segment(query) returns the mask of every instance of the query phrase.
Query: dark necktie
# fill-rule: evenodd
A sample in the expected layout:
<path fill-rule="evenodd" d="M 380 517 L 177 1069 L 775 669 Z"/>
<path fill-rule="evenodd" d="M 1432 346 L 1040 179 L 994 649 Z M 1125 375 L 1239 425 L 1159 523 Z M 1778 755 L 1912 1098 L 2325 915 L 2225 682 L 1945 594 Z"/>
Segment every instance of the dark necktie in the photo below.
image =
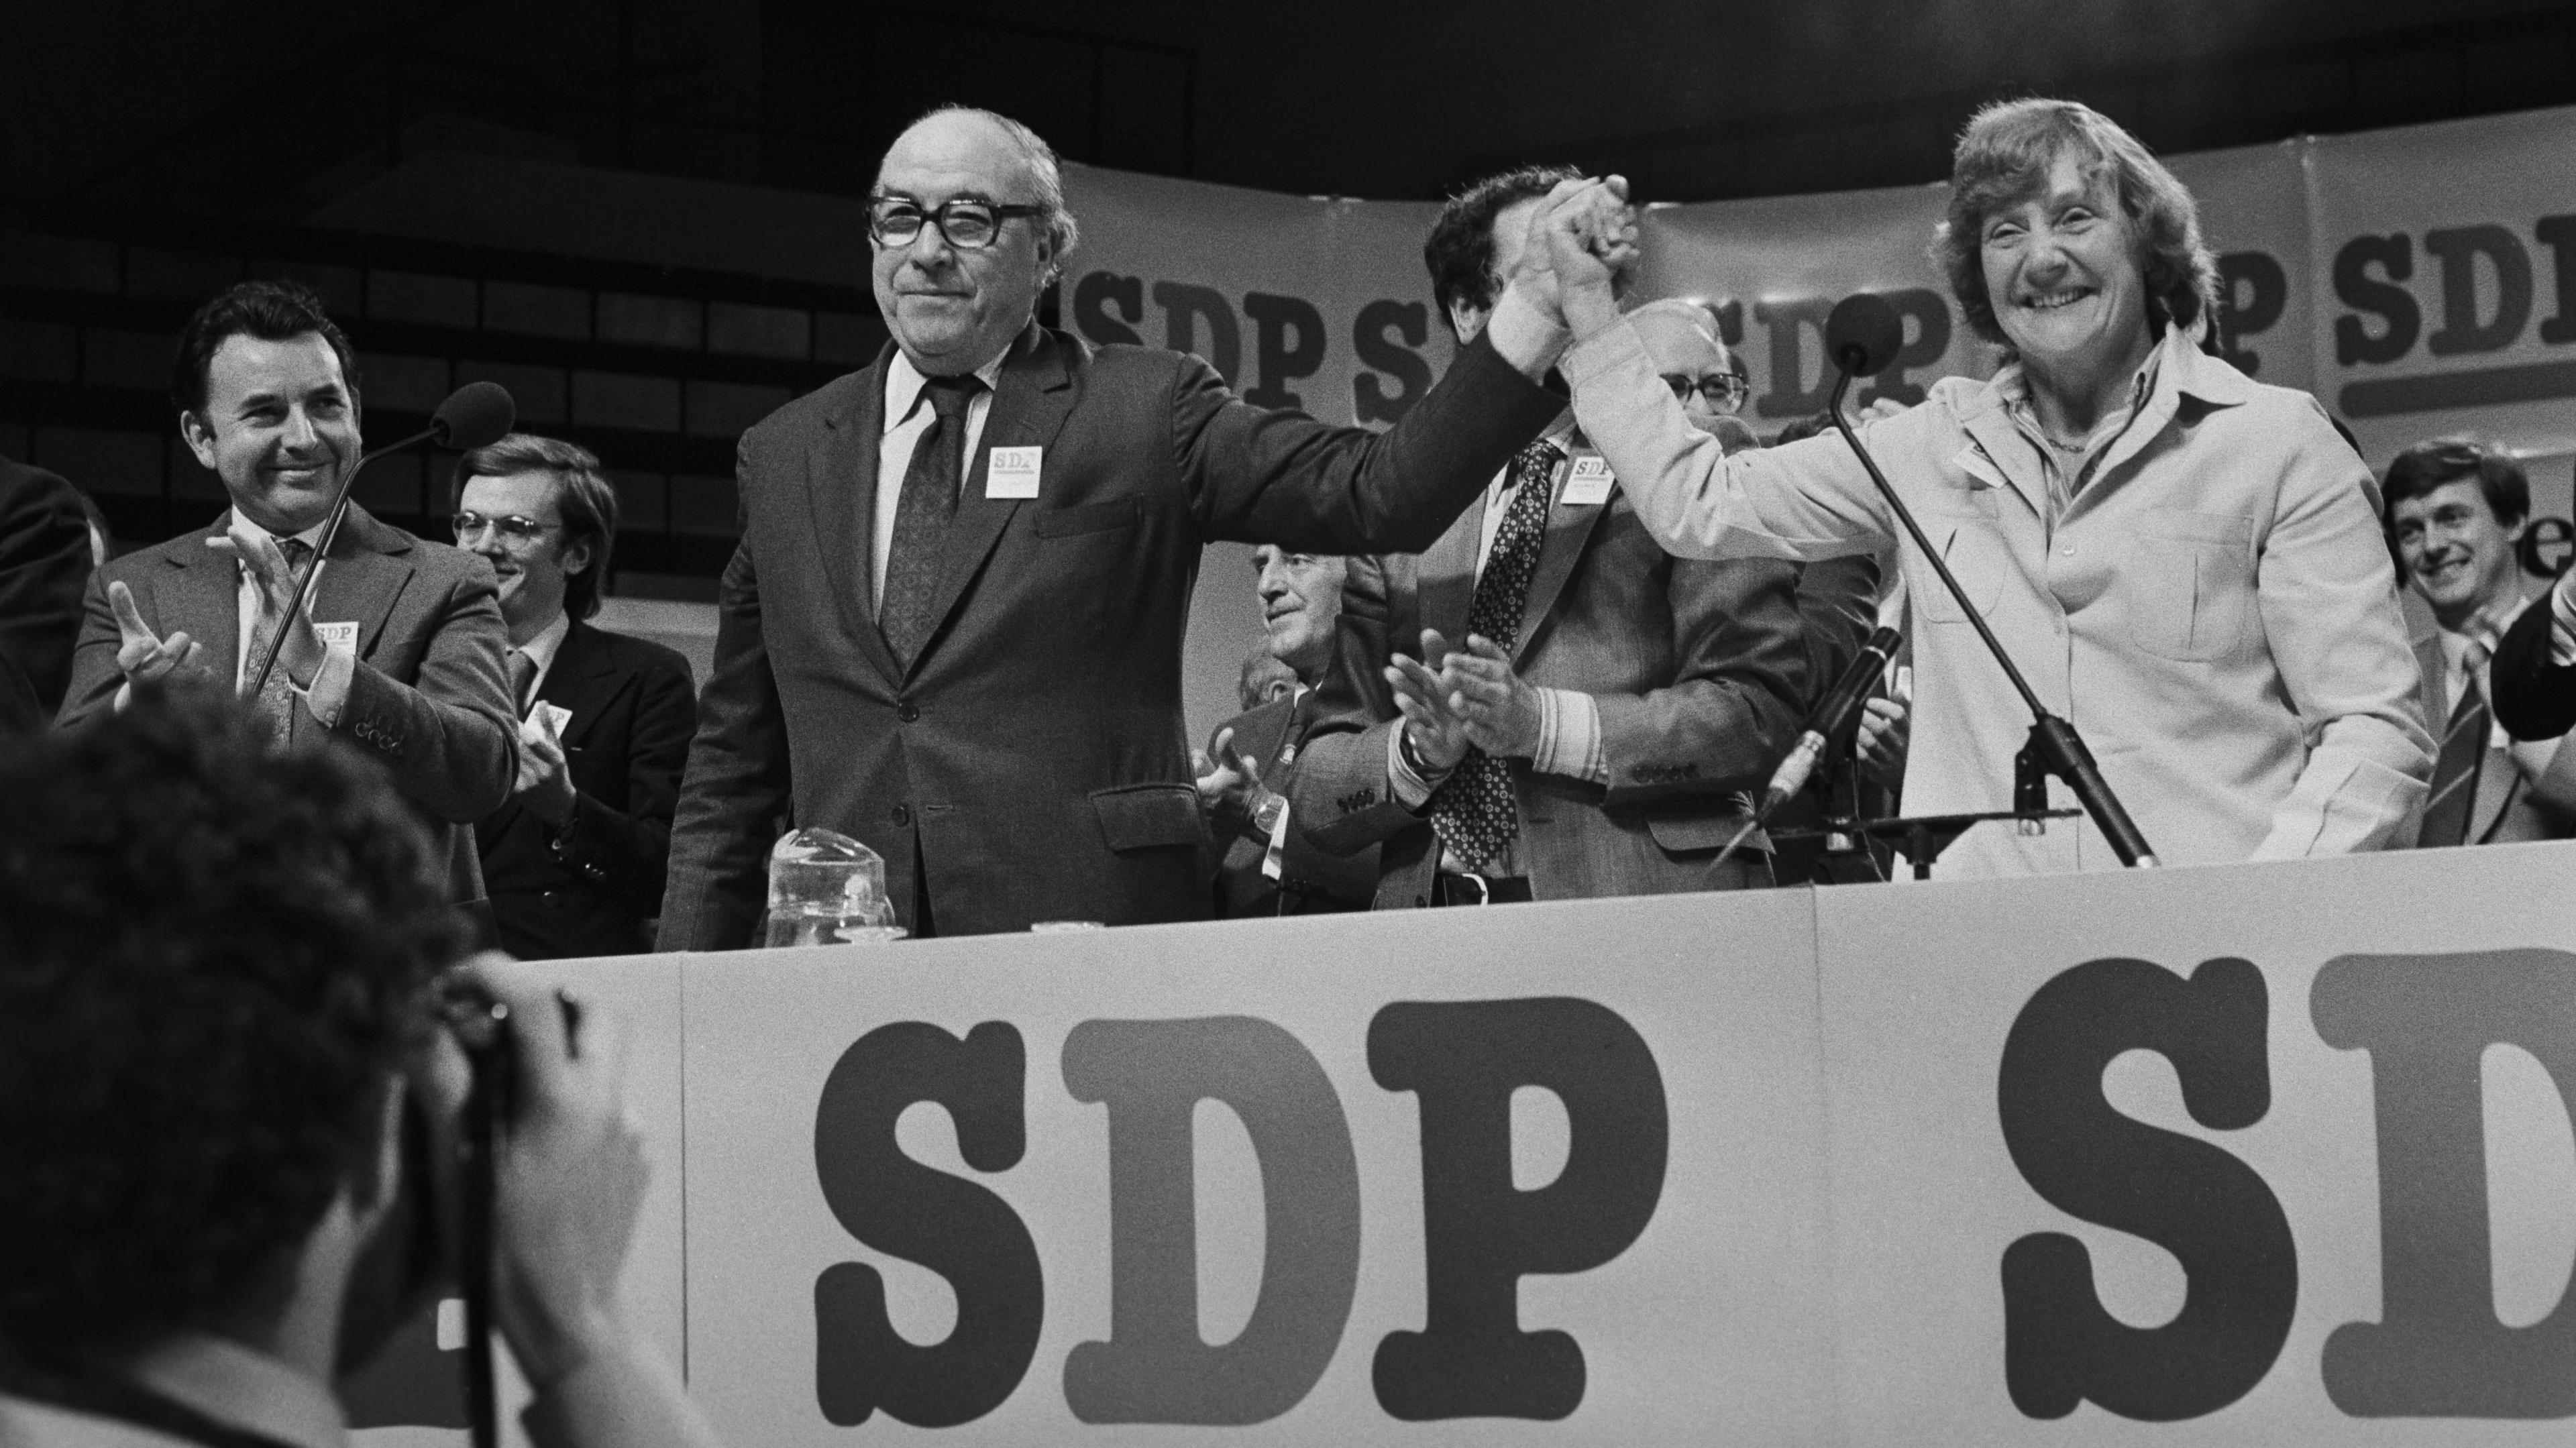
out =
<path fill-rule="evenodd" d="M 270 674 L 255 707 L 268 720 L 277 746 L 284 747 L 291 737 L 297 694 L 282 661 Z M 263 619 L 254 626 L 249 652 L 243 663 L 247 677 L 254 677 L 277 638 L 278 628 L 273 621 Z M 290 584 L 300 584 L 314 549 L 299 537 L 278 540 L 288 566 Z"/>
<path fill-rule="evenodd" d="M 889 550 L 879 616 L 880 631 L 899 662 L 907 668 L 939 623 L 934 611 L 941 574 L 943 541 L 957 506 L 963 472 L 967 410 L 975 394 L 984 387 L 979 378 L 971 376 L 930 378 L 922 390 L 935 415 L 918 439 L 903 480 Z"/>
<path fill-rule="evenodd" d="M 2492 731 L 2491 713 L 2482 691 L 2481 672 L 2492 650 L 2491 636 L 2482 630 L 2475 632 L 2461 659 L 2464 683 L 2438 752 L 2419 841 L 2422 848 L 2466 844 Z"/>
<path fill-rule="evenodd" d="M 1552 500 L 1554 470 L 1562 454 L 1551 444 L 1541 440 L 1524 449 L 1514 462 L 1515 489 L 1471 598 L 1467 630 L 1490 640 L 1507 655 L 1514 648 L 1546 530 L 1546 519 Z M 1431 801 L 1433 826 L 1443 846 L 1468 869 L 1477 869 L 1498 854 L 1518 832 L 1509 764 L 1471 745 L 1457 767 L 1435 792 Z"/>
<path fill-rule="evenodd" d="M 537 661 L 529 654 L 513 647 L 508 654 L 509 679 L 518 717 L 524 719 L 528 716 L 534 701 L 534 695 L 539 673 Z"/>

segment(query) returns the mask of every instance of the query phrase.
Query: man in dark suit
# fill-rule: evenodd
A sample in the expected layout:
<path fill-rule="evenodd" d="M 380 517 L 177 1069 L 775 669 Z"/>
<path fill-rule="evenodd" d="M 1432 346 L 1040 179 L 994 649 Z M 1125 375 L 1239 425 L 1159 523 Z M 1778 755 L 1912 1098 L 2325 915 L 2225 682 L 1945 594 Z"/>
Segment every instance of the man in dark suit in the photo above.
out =
<path fill-rule="evenodd" d="M 72 648 L 80 626 L 80 595 L 94 562 L 84 506 L 71 484 L 56 475 L 0 457 L 0 736 L 44 726 L 60 707 L 69 676 Z"/>
<path fill-rule="evenodd" d="M 1299 554 L 1264 544 L 1255 550 L 1256 586 L 1264 612 L 1265 636 L 1247 660 L 1240 701 L 1244 711 L 1216 729 L 1199 770 L 1198 787 L 1226 849 L 1216 877 L 1216 914 L 1223 919 L 1348 911 L 1367 907 L 1374 891 L 1378 864 L 1373 850 L 1339 857 L 1316 851 L 1294 827 L 1288 796 L 1299 753 L 1322 715 L 1320 688 L 1332 668 L 1347 565 L 1339 556 Z M 1287 671 L 1285 687 L 1266 687 L 1275 676 L 1255 663 L 1266 662 Z"/>
<path fill-rule="evenodd" d="M 697 709 L 687 660 L 669 647 L 592 627 L 619 519 L 616 493 L 591 452 L 569 442 L 517 433 L 459 459 L 457 544 L 486 558 L 495 569 L 510 648 L 506 659 L 519 716 L 519 780 L 510 802 L 475 826 L 484 877 L 504 949 L 523 959 L 607 956 L 647 951 L 653 945 L 645 923 L 657 911 L 666 880 L 669 828 Z"/>
<path fill-rule="evenodd" d="M 1290 799 L 1306 836 L 1326 852 L 1381 845 L 1378 909 L 1737 888 L 1770 882 L 1759 850 L 1718 864 L 1719 851 L 1749 819 L 1750 801 L 1793 738 L 1810 689 L 1809 643 L 1800 624 L 1798 566 L 1770 560 L 1699 562 L 1670 559 L 1648 536 L 1601 459 L 1576 432 L 1569 412 L 1518 458 L 1427 552 L 1360 573 L 1352 615 L 1354 660 L 1392 660 L 1365 713 L 1308 742 Z M 1437 299 L 1462 342 L 1481 334 L 1521 248 L 1531 210 L 1564 173 L 1530 167 L 1479 182 L 1445 207 L 1424 249 Z M 1657 367 L 1704 429 L 1742 403 L 1744 382 L 1694 306 L 1659 302 L 1648 317 Z M 1868 601 L 1844 599 L 1856 633 Z"/>
<path fill-rule="evenodd" d="M 508 798 L 516 770 L 499 609 L 491 569 L 468 553 L 416 539 L 352 506 L 329 556 L 312 558 L 341 477 L 360 458 L 359 407 L 346 340 L 309 291 L 291 284 L 246 281 L 205 304 L 182 331 L 173 385 L 181 432 L 192 453 L 221 479 L 233 506 L 211 526 L 112 562 L 93 573 L 59 723 L 70 727 L 122 706 L 133 688 L 177 671 L 202 672 L 245 693 L 281 632 L 276 669 L 254 701 L 284 748 L 332 741 L 377 760 L 410 805 L 446 836 L 452 899 L 478 903 L 483 894 L 470 825 Z M 300 579 L 314 565 L 322 569 L 307 611 L 289 615 Z"/>
<path fill-rule="evenodd" d="M 986 112 L 952 109 L 925 116 L 886 153 L 871 201 L 875 291 L 894 340 L 878 362 L 790 404 L 743 436 L 738 470 L 746 532 L 723 580 L 717 655 L 678 810 L 661 948 L 737 948 L 750 942 L 763 902 L 764 861 L 782 821 L 847 832 L 883 856 L 899 920 L 919 935 L 1009 931 L 1058 917 L 1124 923 L 1204 918 L 1214 852 L 1189 768 L 1180 692 L 1182 630 L 1202 544 L 1224 538 L 1329 553 L 1426 546 L 1502 461 L 1543 427 L 1562 402 L 1485 345 L 1471 348 L 1387 436 L 1244 405 L 1195 357 L 1136 347 L 1094 347 L 1031 320 L 1072 234 L 1052 153 L 1026 128 Z M 1550 204 L 1623 265 L 1634 243 L 1613 187 L 1571 184 Z"/>

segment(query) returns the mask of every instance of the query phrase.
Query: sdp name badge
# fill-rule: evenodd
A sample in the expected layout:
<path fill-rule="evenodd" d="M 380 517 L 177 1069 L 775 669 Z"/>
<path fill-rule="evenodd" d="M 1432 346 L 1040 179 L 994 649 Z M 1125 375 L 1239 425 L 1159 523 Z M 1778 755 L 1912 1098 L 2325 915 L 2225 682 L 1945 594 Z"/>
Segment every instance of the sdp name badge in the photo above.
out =
<path fill-rule="evenodd" d="M 1042 450 L 1040 446 L 996 446 L 989 451 L 986 496 L 990 499 L 1033 499 L 1039 496 Z"/>
<path fill-rule="evenodd" d="M 357 648 L 359 625 L 354 621 L 340 622 L 316 622 L 313 627 L 326 650 L 337 649 L 355 654 Z"/>
<path fill-rule="evenodd" d="M 1559 504 L 1565 506 L 1596 506 L 1606 502 L 1615 481 L 1612 471 L 1605 458 L 1596 453 L 1582 452 L 1573 457 L 1567 481 Z"/>

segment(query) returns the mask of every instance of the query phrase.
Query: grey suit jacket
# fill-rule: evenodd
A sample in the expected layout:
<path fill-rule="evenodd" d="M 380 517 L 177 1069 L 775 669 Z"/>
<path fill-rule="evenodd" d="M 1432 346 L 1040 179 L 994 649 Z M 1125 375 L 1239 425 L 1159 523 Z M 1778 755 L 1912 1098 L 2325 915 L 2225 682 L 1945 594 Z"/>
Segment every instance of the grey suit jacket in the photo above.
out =
<path fill-rule="evenodd" d="M 2509 843 L 2568 838 L 2576 833 L 2576 819 L 2537 798 L 2524 768 L 2540 768 L 2532 757 L 2547 747 L 2540 741 L 2517 741 L 2514 767 L 2499 769 L 2492 755 L 2480 773 L 2467 827 L 2466 844 Z M 2422 703 L 2433 734 L 2437 762 L 2451 714 L 2446 694 L 2447 663 L 2437 634 L 2420 632 L 2411 641 L 2421 676 Z M 2561 797 L 2573 791 L 2561 781 L 2576 773 L 2576 752 L 2566 748 L 2562 738 L 2539 778 Z M 2497 695 L 2505 694 L 2508 660 L 2500 649 L 2491 675 Z M 2525 613 L 2549 614 L 2545 595 Z"/>
<path fill-rule="evenodd" d="M 1049 918 L 1133 923 L 1206 918 L 1215 853 L 1192 780 L 1181 700 L 1182 636 L 1203 544 L 1220 538 L 1335 553 L 1427 545 L 1496 469 L 1563 405 L 1484 345 L 1464 348 L 1446 376 L 1384 436 L 1241 403 L 1202 360 L 1165 350 L 1090 344 L 1032 323 L 1007 356 L 942 549 L 937 629 L 911 661 L 895 659 L 874 619 L 870 565 L 887 356 L 790 404 L 743 435 L 738 470 L 746 531 L 722 581 L 717 649 L 677 808 L 659 948 L 730 950 L 750 943 L 764 903 L 766 857 L 783 827 L 817 825 L 855 837 L 884 857 L 898 919 L 915 930 L 922 899 L 940 935 L 1015 931 Z M 1037 497 L 988 496 L 989 457 L 998 446 L 1043 449 Z"/>
<path fill-rule="evenodd" d="M 1647 536 L 1621 490 L 1600 506 L 1565 505 L 1561 480 L 1513 654 L 1515 669 L 1530 684 L 1590 694 L 1598 707 L 1608 782 L 1599 785 L 1534 771 L 1526 760 L 1511 761 L 1521 825 L 1517 857 L 1538 899 L 1681 892 L 1712 887 L 1715 855 L 1750 813 L 1745 791 L 1760 787 L 1792 741 L 1810 691 L 1808 651 L 1799 622 L 1797 565 L 1763 559 L 1715 563 L 1672 559 Z M 1383 602 L 1369 598 L 1371 570 L 1355 567 L 1342 642 L 1365 703 L 1310 740 L 1291 785 L 1292 821 L 1318 849 L 1344 854 L 1383 842 L 1378 908 L 1426 904 L 1439 849 L 1427 821 L 1386 796 L 1387 745 L 1397 719 L 1376 670 L 1390 650 L 1416 654 L 1424 627 L 1462 644 L 1474 586 L 1483 507 L 1481 498 L 1423 555 L 1382 560 Z"/>
<path fill-rule="evenodd" d="M 483 896 L 472 824 L 507 802 L 518 771 L 513 712 L 503 659 L 507 640 L 490 563 L 477 555 L 422 540 L 375 519 L 353 503 L 313 595 L 310 612 L 315 621 L 358 623 L 357 668 L 337 726 L 327 731 L 300 707 L 293 716 L 292 744 L 328 739 L 376 759 L 446 849 L 451 898 L 471 902 Z M 126 582 L 146 623 L 163 637 L 182 630 L 205 649 L 198 666 L 215 680 L 231 680 L 237 673 L 239 569 L 205 544 L 223 533 L 228 513 L 208 527 L 113 561 L 94 572 L 86 591 L 83 624 L 58 725 L 69 727 L 109 710 L 124 678 L 115 661 L 121 638 L 106 592 L 110 581 Z"/>

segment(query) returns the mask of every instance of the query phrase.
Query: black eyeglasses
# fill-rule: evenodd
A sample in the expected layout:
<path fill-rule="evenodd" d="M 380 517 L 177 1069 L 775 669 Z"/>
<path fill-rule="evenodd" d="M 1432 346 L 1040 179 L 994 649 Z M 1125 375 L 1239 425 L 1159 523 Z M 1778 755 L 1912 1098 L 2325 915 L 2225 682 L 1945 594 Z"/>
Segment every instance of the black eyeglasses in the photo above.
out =
<path fill-rule="evenodd" d="M 1687 403 L 1692 393 L 1698 393 L 1715 412 L 1730 413 L 1738 411 L 1749 394 L 1749 382 L 1742 376 L 1729 371 L 1693 378 L 1683 374 L 1662 374 L 1661 380 L 1670 388 L 1676 400 Z"/>
<path fill-rule="evenodd" d="M 521 547 L 533 543 L 561 526 L 518 515 L 489 517 L 470 511 L 456 513 L 451 520 L 455 535 L 460 545 L 469 542 L 488 528 L 496 533 L 506 547 Z"/>
<path fill-rule="evenodd" d="M 1002 222 L 1014 217 L 1035 217 L 1047 214 L 1047 208 L 1027 205 L 1003 204 L 968 198 L 954 198 L 929 211 L 909 198 L 878 196 L 869 198 L 871 240 L 882 246 L 908 246 L 918 237 L 925 223 L 935 226 L 950 247 L 963 251 L 987 248 L 996 240 Z"/>

